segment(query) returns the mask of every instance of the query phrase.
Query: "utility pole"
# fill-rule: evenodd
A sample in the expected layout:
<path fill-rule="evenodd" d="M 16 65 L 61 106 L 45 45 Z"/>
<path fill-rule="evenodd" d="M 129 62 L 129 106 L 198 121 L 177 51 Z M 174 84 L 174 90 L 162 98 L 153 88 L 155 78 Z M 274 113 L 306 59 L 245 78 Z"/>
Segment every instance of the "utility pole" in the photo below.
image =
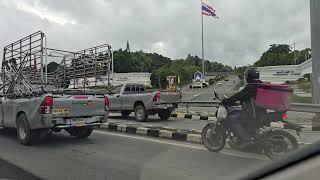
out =
<path fill-rule="evenodd" d="M 295 47 L 296 43 L 294 42 L 293 46 L 294 44 L 294 65 L 296 65 L 297 64 L 296 59 L 296 51 L 295 53 L 296 48 Z"/>
<path fill-rule="evenodd" d="M 310 14 L 311 34 L 311 39 L 312 59 L 312 91 L 313 103 L 318 104 L 320 104 L 320 52 L 320 25 L 319 21 L 320 17 L 320 1 L 318 0 L 310 0 Z M 312 128 L 313 130 L 320 129 L 320 115 L 318 114 L 317 113 L 313 120 Z"/>
<path fill-rule="evenodd" d="M 202 30 L 201 28 L 202 32 L 202 69 L 203 77 L 205 73 L 204 66 L 204 32 L 203 21 L 202 6 L 203 1 L 201 0 L 201 24 Z"/>

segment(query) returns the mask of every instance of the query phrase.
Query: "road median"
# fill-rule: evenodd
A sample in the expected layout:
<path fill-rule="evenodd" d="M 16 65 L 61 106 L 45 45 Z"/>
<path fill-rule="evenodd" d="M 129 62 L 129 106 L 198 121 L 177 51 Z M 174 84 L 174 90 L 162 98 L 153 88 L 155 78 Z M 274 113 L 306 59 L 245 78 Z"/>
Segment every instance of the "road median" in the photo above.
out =
<path fill-rule="evenodd" d="M 165 127 L 146 125 L 132 123 L 124 124 L 117 122 L 108 122 L 101 125 L 100 129 L 118 132 L 126 133 L 131 134 L 144 135 L 146 136 L 159 138 L 176 140 L 178 141 L 182 141 L 196 143 L 201 143 L 201 131 L 199 131 L 191 129 L 180 129 L 169 127 Z"/>
<path fill-rule="evenodd" d="M 202 140 L 201 131 L 196 130 L 192 129 L 182 129 L 165 126 L 161 126 L 155 125 L 157 126 L 135 123 L 123 123 L 114 121 L 110 121 L 101 125 L 100 129 L 105 130 L 123 133 L 140 135 L 145 136 L 153 137 L 154 138 L 169 139 L 177 141 L 180 141 L 193 143 L 202 144 Z M 312 132 L 308 131 L 304 131 L 304 136 L 303 142 L 299 142 L 300 146 L 301 145 L 313 144 L 308 142 L 307 143 L 307 139 L 312 139 L 312 142 L 315 141 L 313 136 L 315 136 Z"/>

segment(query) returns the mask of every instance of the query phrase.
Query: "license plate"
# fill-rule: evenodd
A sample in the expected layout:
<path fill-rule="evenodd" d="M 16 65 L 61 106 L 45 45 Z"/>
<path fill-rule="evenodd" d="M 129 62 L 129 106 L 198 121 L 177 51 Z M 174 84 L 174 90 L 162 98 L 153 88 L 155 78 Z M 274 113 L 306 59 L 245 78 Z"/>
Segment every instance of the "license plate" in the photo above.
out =
<path fill-rule="evenodd" d="M 84 118 L 72 118 L 71 120 L 71 124 L 74 125 L 85 125 L 86 121 L 86 119 Z"/>
<path fill-rule="evenodd" d="M 53 109 L 53 114 L 68 114 L 68 109 Z"/>

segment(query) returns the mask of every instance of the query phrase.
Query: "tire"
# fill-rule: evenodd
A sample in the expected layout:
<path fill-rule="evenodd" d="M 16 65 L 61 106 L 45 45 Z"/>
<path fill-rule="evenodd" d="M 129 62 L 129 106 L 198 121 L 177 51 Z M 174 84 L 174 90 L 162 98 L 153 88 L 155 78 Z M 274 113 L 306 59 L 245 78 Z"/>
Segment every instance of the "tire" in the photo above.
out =
<path fill-rule="evenodd" d="M 88 127 L 72 127 L 74 128 L 70 128 L 66 129 L 67 133 L 68 131 L 70 135 L 73 136 L 77 137 L 78 138 L 86 138 L 90 136 L 93 130 L 92 128 Z"/>
<path fill-rule="evenodd" d="M 125 118 L 126 118 L 132 113 L 129 111 L 121 111 L 121 115 Z"/>
<path fill-rule="evenodd" d="M 147 114 L 144 106 L 142 105 L 137 105 L 135 108 L 135 117 L 136 121 L 141 122 L 143 122 L 147 120 L 148 119 L 148 115 Z"/>
<path fill-rule="evenodd" d="M 171 116 L 171 112 L 169 110 L 165 109 L 166 110 L 161 110 L 158 112 L 158 116 L 159 116 L 161 120 L 168 120 Z"/>
<path fill-rule="evenodd" d="M 283 130 L 279 130 L 281 129 L 277 130 L 273 130 L 266 133 L 263 138 L 265 142 L 264 145 L 264 151 L 267 156 L 271 159 L 279 159 L 283 158 L 286 154 L 297 149 L 298 149 L 298 143 L 295 137 L 289 133 Z M 288 149 L 288 143 L 286 142 L 284 138 L 285 138 L 289 141 L 291 145 L 291 149 Z"/>
<path fill-rule="evenodd" d="M 212 128 L 213 124 L 212 123 L 208 123 L 203 129 L 202 134 L 202 141 L 205 147 L 209 150 L 214 152 L 218 152 L 222 150 L 225 146 L 226 142 L 226 134 L 225 129 L 221 126 L 216 127 L 215 130 L 216 130 L 214 135 L 216 139 L 214 139 L 210 136 L 212 136 L 211 132 L 208 131 L 213 129 Z M 207 136 L 209 135 L 210 137 Z"/>
<path fill-rule="evenodd" d="M 17 120 L 17 136 L 20 143 L 24 145 L 31 145 L 33 144 L 35 140 L 35 136 L 37 135 L 36 130 L 32 131 L 29 124 L 28 120 L 25 114 L 23 113 L 24 114 L 20 114 Z"/>

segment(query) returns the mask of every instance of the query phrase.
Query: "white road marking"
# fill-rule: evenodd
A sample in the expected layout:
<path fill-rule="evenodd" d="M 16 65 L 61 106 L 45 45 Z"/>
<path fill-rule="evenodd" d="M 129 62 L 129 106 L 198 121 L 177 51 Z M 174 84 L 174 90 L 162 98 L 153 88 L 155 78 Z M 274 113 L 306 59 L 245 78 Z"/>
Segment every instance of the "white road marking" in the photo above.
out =
<path fill-rule="evenodd" d="M 129 135 L 117 133 L 102 131 L 96 130 L 93 132 L 97 133 L 114 136 L 122 137 L 140 140 L 145 141 L 158 143 L 172 145 L 181 147 L 194 149 L 208 151 L 205 147 L 188 144 L 184 144 L 176 142 L 170 142 L 162 140 L 153 139 L 144 137 L 140 137 Z M 221 151 L 220 153 L 228 155 L 236 156 L 237 157 L 254 159 L 263 160 L 268 160 L 267 158 L 258 156 L 258 155 L 253 154 L 241 153 L 235 153 L 231 152 Z"/>

